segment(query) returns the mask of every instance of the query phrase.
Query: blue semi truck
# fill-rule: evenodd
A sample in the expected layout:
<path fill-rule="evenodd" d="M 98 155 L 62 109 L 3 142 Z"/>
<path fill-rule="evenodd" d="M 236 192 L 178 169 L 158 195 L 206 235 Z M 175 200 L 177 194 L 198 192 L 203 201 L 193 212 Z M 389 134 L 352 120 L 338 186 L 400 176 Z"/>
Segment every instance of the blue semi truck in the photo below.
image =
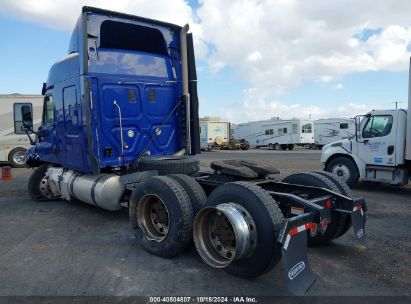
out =
<path fill-rule="evenodd" d="M 263 163 L 238 159 L 211 162 L 211 170 L 201 173 L 197 156 L 200 152 L 197 83 L 192 33 L 188 33 L 188 25 L 183 27 L 163 22 L 91 7 L 84 7 L 71 37 L 68 55 L 53 65 L 42 91 L 44 98 L 42 123 L 38 130 L 33 130 L 31 107 L 22 107 L 23 126 L 33 146 L 26 154 L 27 167 L 35 168 L 29 180 L 28 189 L 30 196 L 36 200 L 76 199 L 111 211 L 128 208 L 131 227 L 140 246 L 152 254 L 170 258 L 182 252 L 193 240 L 200 256 L 208 264 L 240 277 L 253 278 L 267 272 L 282 259 L 287 286 L 294 294 L 304 294 L 315 280 L 306 256 L 307 246 L 318 246 L 338 238 L 353 227 L 355 237 L 365 246 L 371 245 L 364 232 L 366 204 L 362 198 L 353 198 L 349 188 L 331 174 L 319 171 L 292 174 L 280 182 L 273 177 L 279 171 Z"/>

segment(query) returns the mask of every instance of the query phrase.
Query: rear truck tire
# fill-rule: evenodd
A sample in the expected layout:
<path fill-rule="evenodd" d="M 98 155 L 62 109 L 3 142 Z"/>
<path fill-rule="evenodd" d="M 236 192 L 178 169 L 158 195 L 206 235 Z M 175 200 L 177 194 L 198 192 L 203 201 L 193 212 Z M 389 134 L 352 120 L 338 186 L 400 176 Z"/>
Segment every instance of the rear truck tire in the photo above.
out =
<path fill-rule="evenodd" d="M 281 145 L 277 143 L 275 144 L 274 145 L 274 150 L 280 150 L 281 149 Z"/>
<path fill-rule="evenodd" d="M 287 147 L 289 151 L 290 149 L 290 151 L 294 149 L 294 145 L 292 144 L 288 144 Z"/>
<path fill-rule="evenodd" d="M 46 172 L 49 168 L 49 164 L 43 164 L 34 170 L 29 179 L 28 186 L 28 192 L 31 199 L 37 201 L 41 201 L 48 200 L 48 197 L 43 194 L 41 190 L 42 179 L 45 177 Z"/>
<path fill-rule="evenodd" d="M 22 168 L 26 167 L 25 157 L 26 149 L 19 147 L 18 147 L 11 150 L 8 155 L 8 161 L 11 166 L 15 168 Z"/>
<path fill-rule="evenodd" d="M 246 244 L 253 248 L 246 253 L 244 257 L 237 259 L 231 256 L 222 256 L 221 259 L 232 258 L 223 266 L 216 266 L 208 262 L 202 249 L 210 250 L 217 254 L 224 251 L 228 248 L 235 246 L 235 252 L 237 252 L 240 241 L 233 239 L 235 233 L 231 224 L 227 218 L 220 222 L 228 224 L 224 227 L 216 227 L 215 223 L 221 215 L 221 213 L 215 213 L 218 218 L 208 218 L 202 215 L 209 209 L 203 209 L 197 216 L 194 231 L 194 239 L 197 250 L 202 258 L 210 265 L 220 268 L 233 275 L 244 278 L 253 278 L 271 270 L 280 260 L 281 256 L 281 244 L 276 241 L 284 217 L 275 200 L 259 186 L 246 182 L 241 181 L 224 184 L 216 188 L 209 196 L 207 202 L 206 207 L 215 207 L 233 204 L 242 208 L 242 214 L 245 219 L 251 220 L 254 226 L 248 225 L 250 233 L 254 233 L 255 238 Z M 215 245 L 215 240 L 220 243 L 220 245 Z M 209 244 L 203 246 L 200 244 Z M 203 233 L 207 231 L 210 233 Z"/>
<path fill-rule="evenodd" d="M 207 196 L 205 192 L 201 186 L 194 178 L 184 174 L 174 174 L 168 176 L 173 179 L 179 183 L 183 188 L 186 192 L 190 200 L 193 211 L 193 215 L 195 216 L 201 208 L 202 209 L 205 205 L 207 200 Z"/>
<path fill-rule="evenodd" d="M 274 150 L 274 145 L 270 143 L 269 145 L 268 143 L 268 149 L 270 150 Z"/>
<path fill-rule="evenodd" d="M 199 160 L 192 156 L 164 156 L 162 157 L 148 156 L 141 159 L 138 164 L 138 169 L 141 171 L 151 171 L 153 170 L 158 171 L 159 175 L 178 174 L 184 174 L 191 175 L 199 171 Z"/>
<path fill-rule="evenodd" d="M 339 189 L 341 193 L 342 194 L 346 196 L 351 198 L 354 196 L 352 191 L 344 181 L 343 181 L 335 175 L 329 172 L 325 171 L 312 171 L 313 173 L 322 175 L 322 176 L 326 177 L 332 181 Z"/>
<path fill-rule="evenodd" d="M 358 182 L 359 178 L 359 174 L 358 169 L 355 163 L 350 159 L 346 157 L 337 157 L 329 162 L 326 167 L 326 171 L 334 174 L 343 181 L 351 188 L 353 186 Z"/>
<path fill-rule="evenodd" d="M 280 145 L 281 149 L 282 150 L 286 150 L 287 149 L 287 145 L 286 144 L 282 144 Z"/>
<path fill-rule="evenodd" d="M 155 176 L 143 181 L 135 187 L 130 197 L 129 210 L 129 220 L 135 236 L 139 243 L 147 252 L 161 257 L 170 258 L 180 253 L 190 245 L 192 237 L 193 211 L 188 195 L 180 184 L 175 180 L 170 177 L 164 176 Z"/>
<path fill-rule="evenodd" d="M 324 176 L 330 179 L 339 189 L 341 193 L 342 194 L 350 198 L 352 198 L 354 195 L 351 190 L 345 182 L 344 182 L 333 174 L 325 171 L 313 171 L 313 172 Z M 346 214 L 342 214 L 341 216 L 346 218 L 345 223 L 345 225 L 343 229 L 340 233 L 335 236 L 335 238 L 338 238 L 343 235 L 350 229 L 352 225 L 351 216 L 350 216 Z"/>
<path fill-rule="evenodd" d="M 319 234 L 312 236 L 308 233 L 308 246 L 319 246 L 323 245 L 327 243 L 333 239 L 341 235 L 346 226 L 347 219 L 339 213 L 335 211 L 331 211 L 331 221 L 328 225 L 326 230 L 324 234 L 317 233 Z M 307 186 L 319 187 L 328 189 L 337 193 L 343 194 L 342 193 L 335 183 L 326 177 L 317 173 L 309 172 L 303 172 L 290 175 L 283 179 L 282 182 Z"/>

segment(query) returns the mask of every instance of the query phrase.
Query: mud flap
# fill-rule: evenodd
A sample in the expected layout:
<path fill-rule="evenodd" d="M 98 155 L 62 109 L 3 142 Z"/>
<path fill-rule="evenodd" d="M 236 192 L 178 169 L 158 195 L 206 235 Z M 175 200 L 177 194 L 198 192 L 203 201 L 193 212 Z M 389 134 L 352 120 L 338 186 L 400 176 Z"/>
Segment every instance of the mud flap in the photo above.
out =
<path fill-rule="evenodd" d="M 282 249 L 282 253 L 283 269 L 287 286 L 290 292 L 296 295 L 304 295 L 316 280 L 316 278 L 308 262 L 307 255 L 307 231 L 304 230 L 294 235 L 288 233 Z"/>
<path fill-rule="evenodd" d="M 372 245 L 372 242 L 368 239 L 365 233 L 365 227 L 366 217 L 362 207 L 359 203 L 353 208 L 353 212 L 351 213 L 352 225 L 356 239 L 364 246 L 369 249 Z"/>

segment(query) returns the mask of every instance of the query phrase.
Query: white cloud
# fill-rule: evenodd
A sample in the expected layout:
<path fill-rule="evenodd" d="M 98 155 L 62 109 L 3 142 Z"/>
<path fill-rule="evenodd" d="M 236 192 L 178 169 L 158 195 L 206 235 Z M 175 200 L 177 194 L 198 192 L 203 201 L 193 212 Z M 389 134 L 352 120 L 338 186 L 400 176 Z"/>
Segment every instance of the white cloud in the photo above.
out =
<path fill-rule="evenodd" d="M 352 118 L 357 115 L 362 115 L 372 110 L 379 109 L 380 107 L 373 106 L 366 104 L 359 104 L 348 102 L 343 105 L 337 107 L 329 106 L 328 107 L 311 105 L 306 105 L 302 103 L 289 104 L 285 104 L 279 101 L 272 100 L 268 102 L 260 99 L 258 102 L 250 103 L 246 100 L 246 101 L 234 104 L 219 107 L 217 112 L 222 114 L 223 119 L 227 120 L 234 123 L 238 123 L 263 119 L 268 119 L 274 117 L 280 117 L 280 119 L 292 119 L 290 118 L 305 119 L 336 118 L 337 117 L 348 118 Z"/>
<path fill-rule="evenodd" d="M 185 0 L 157 0 L 153 1 L 147 0 L 72 0 L 68 1 L 38 0 L 34 1 L 30 0 L 2 0 L 0 11 L 20 19 L 37 23 L 50 27 L 58 29 L 71 31 L 74 27 L 75 23 L 81 12 L 82 6 L 93 6 L 101 8 L 160 20 L 180 25 L 189 24 L 191 30 L 194 34 L 196 49 L 196 56 L 200 58 L 205 56 L 207 52 L 207 48 L 201 39 L 202 35 L 202 28 L 198 23 L 192 9 Z"/>
<path fill-rule="evenodd" d="M 344 88 L 344 85 L 340 83 L 336 83 L 338 84 L 334 84 L 333 87 L 334 90 L 340 90 Z"/>
<path fill-rule="evenodd" d="M 220 68 L 229 65 L 235 66 L 240 70 L 249 73 L 240 73 L 247 80 L 254 84 L 262 82 L 267 85 L 275 83 L 280 87 L 290 89 L 305 79 L 328 81 L 337 76 L 355 72 L 382 70 L 391 70 L 406 69 L 409 55 L 407 48 L 411 40 L 411 22 L 407 16 L 411 6 L 411 2 L 406 0 L 392 1 L 374 0 L 370 1 L 324 0 L 282 0 L 278 1 L 262 0 L 203 0 L 200 9 L 196 12 L 201 21 L 204 39 L 215 48 L 209 59 L 211 63 L 218 60 Z M 382 28 L 381 32 L 364 41 L 354 37 L 370 28 Z"/>
<path fill-rule="evenodd" d="M 411 25 L 409 14 L 411 4 L 410 0 L 364 0 L 360 1 L 348 0 L 237 0 L 203 0 L 197 14 L 200 19 L 204 40 L 212 46 L 213 51 L 207 59 L 214 72 L 226 66 L 234 67 L 239 78 L 251 84 L 253 95 L 258 95 L 258 99 L 249 101 L 250 92 L 244 94 L 244 100 L 239 102 L 235 111 L 236 115 L 251 119 L 264 118 L 268 116 L 280 116 L 275 113 L 267 114 L 271 109 L 285 114 L 295 108 L 271 100 L 281 100 L 281 94 L 289 92 L 297 87 L 304 81 L 315 81 L 328 83 L 345 75 L 359 72 L 387 70 L 392 71 L 407 69 L 410 55 Z M 329 115 L 318 109 L 308 106 L 302 101 L 297 110 L 301 113 L 313 112 L 317 115 Z M 367 39 L 361 38 L 367 30 L 374 30 L 372 36 Z M 336 84 L 333 89 L 343 89 L 342 84 Z M 253 104 L 252 110 L 247 106 Z"/>
<path fill-rule="evenodd" d="M 249 88 L 242 93 L 244 97 L 242 101 L 234 104 L 220 106 L 217 112 L 225 118 L 225 119 L 234 123 L 238 123 L 246 121 L 252 121 L 262 119 L 268 119 L 272 117 L 280 117 L 281 119 L 298 118 L 304 119 L 326 117 L 332 112 L 316 105 L 304 105 L 300 103 L 286 104 L 278 100 L 272 98 L 270 92 L 262 92 L 257 88 Z"/>
<path fill-rule="evenodd" d="M 346 117 L 351 118 L 357 115 L 361 115 L 365 114 L 370 111 L 376 109 L 376 107 L 374 106 L 369 105 L 365 104 L 358 104 L 350 102 L 346 104 L 338 107 L 336 112 L 338 117 Z"/>
<path fill-rule="evenodd" d="M 183 0 L 175 0 L 171 1 L 163 0 L 150 1 L 144 0 L 77 0 L 65 1 L 43 0 L 21 0 L 17 1 L 11 0 L 3 0 L 0 10 L 16 16 L 22 19 L 40 23 L 51 27 L 70 30 L 74 27 L 75 22 L 80 14 L 82 6 L 93 6 L 106 9 L 162 20 L 182 25 L 186 23 L 195 24 L 191 7 Z"/>
<path fill-rule="evenodd" d="M 358 72 L 387 70 L 392 71 L 407 69 L 410 55 L 411 21 L 409 15 L 411 4 L 410 0 L 332 0 L 200 0 L 200 6 L 195 13 L 186 0 L 81 0 L 63 1 L 41 0 L 3 0 L 0 11 L 12 16 L 60 29 L 71 30 L 84 4 L 167 21 L 182 25 L 189 22 L 194 33 L 197 58 L 205 59 L 211 72 L 215 73 L 228 66 L 234 69 L 238 78 L 249 83 L 251 87 L 243 93 L 243 100 L 239 100 L 234 110 L 226 106 L 227 113 L 235 119 L 258 119 L 273 116 L 291 117 L 296 113 L 300 116 L 327 116 L 331 110 L 313 105 L 306 105 L 303 100 L 298 104 L 286 104 L 281 102 L 281 94 L 289 92 L 297 87 L 304 81 L 315 81 L 329 83 L 345 75 Z M 339 113 L 352 115 L 345 105 Z M 366 30 L 373 30 L 371 36 L 364 40 Z M 333 89 L 341 89 L 342 85 L 336 83 Z M 354 111 L 358 105 L 351 104 L 350 108 Z"/>

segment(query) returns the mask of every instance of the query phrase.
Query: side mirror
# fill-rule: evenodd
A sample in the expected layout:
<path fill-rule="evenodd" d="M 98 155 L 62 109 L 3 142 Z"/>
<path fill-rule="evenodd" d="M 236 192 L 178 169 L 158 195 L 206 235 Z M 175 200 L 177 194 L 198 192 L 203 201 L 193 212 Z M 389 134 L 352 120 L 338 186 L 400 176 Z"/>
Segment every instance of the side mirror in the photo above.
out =
<path fill-rule="evenodd" d="M 33 128 L 33 124 L 32 111 L 30 106 L 28 105 L 23 105 L 21 108 L 22 125 L 22 129 L 23 128 L 27 130 L 31 130 Z"/>
<path fill-rule="evenodd" d="M 44 96 L 47 90 L 47 84 L 45 83 L 43 83 L 41 94 L 42 95 Z"/>

